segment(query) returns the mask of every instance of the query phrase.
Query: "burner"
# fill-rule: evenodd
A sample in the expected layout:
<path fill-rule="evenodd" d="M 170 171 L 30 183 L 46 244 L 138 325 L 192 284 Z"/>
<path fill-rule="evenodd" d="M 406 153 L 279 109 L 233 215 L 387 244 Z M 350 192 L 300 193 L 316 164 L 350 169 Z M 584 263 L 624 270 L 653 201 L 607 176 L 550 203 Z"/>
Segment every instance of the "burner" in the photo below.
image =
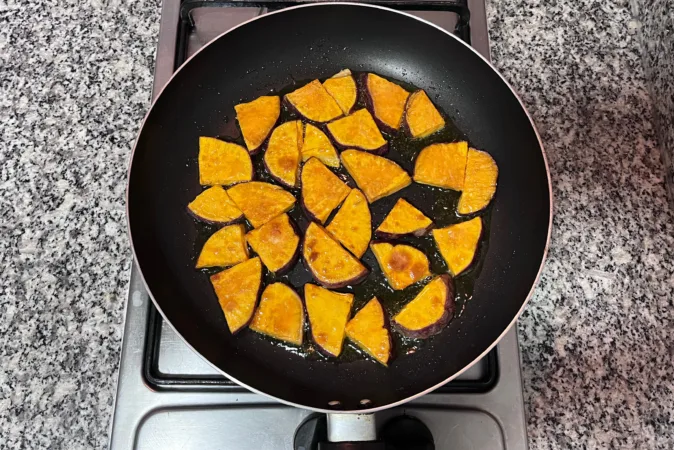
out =
<path fill-rule="evenodd" d="M 227 379 L 192 351 L 161 318 L 148 297 L 135 264 L 132 269 L 117 394 L 112 426 L 110 448 L 114 450 L 141 449 L 201 449 L 206 448 L 241 449 L 330 449 L 326 416 L 286 406 L 246 390 Z M 402 406 L 378 412 L 373 418 L 382 447 L 389 450 L 444 449 L 499 449 L 526 450 L 527 446 L 518 345 L 514 328 L 504 337 L 496 348 L 459 377 L 436 391 Z M 226 2 L 193 0 L 165 0 L 162 5 L 162 16 L 156 62 L 153 98 L 170 78 L 175 69 L 200 48 L 226 30 L 261 14 L 304 2 L 279 0 Z M 378 0 L 371 2 L 405 10 L 456 34 L 488 58 L 489 52 L 484 0 Z"/>

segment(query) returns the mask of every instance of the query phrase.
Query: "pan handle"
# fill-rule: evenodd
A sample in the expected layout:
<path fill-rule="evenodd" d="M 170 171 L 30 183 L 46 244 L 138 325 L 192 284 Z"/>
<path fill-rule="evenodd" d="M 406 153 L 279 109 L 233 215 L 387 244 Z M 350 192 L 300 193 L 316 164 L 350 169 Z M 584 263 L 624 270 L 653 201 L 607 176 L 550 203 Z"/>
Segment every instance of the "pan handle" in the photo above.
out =
<path fill-rule="evenodd" d="M 327 424 L 328 442 L 320 443 L 319 450 L 385 450 L 385 444 L 377 440 L 377 436 L 375 418 L 374 414 L 350 414 L 334 413 L 332 414 L 327 414 Z"/>
<path fill-rule="evenodd" d="M 324 443 L 326 442 L 319 443 L 318 450 L 386 450 L 386 446 L 385 443 L 378 441 L 372 441 L 368 442 L 336 442 L 332 443 L 330 442 Z"/>

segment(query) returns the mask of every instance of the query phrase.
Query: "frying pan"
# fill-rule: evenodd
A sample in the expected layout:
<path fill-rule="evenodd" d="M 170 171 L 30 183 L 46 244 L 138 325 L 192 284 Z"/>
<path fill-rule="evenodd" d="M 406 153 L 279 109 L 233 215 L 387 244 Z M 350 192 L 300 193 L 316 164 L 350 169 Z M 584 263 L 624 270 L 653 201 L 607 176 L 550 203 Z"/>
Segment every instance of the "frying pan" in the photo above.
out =
<path fill-rule="evenodd" d="M 347 412 L 367 413 L 401 404 L 447 383 L 487 353 L 512 326 L 523 309 L 538 278 L 547 249 L 551 222 L 551 196 L 549 175 L 543 149 L 534 126 L 521 102 L 503 78 L 478 54 L 459 39 L 432 24 L 406 14 L 380 7 L 341 3 L 332 3 L 291 8 L 261 16 L 225 33 L 197 53 L 178 70 L 155 101 L 145 119 L 132 155 L 128 184 L 128 221 L 134 255 L 148 290 L 158 310 L 186 343 L 226 376 L 245 387 L 291 405 L 328 413 Z M 193 268 L 200 238 L 198 227 L 184 208 L 200 191 L 196 161 L 198 136 L 236 137 L 241 142 L 234 118 L 233 105 L 289 86 L 336 73 L 344 68 L 375 73 L 423 88 L 473 147 L 488 151 L 499 165 L 499 186 L 489 211 L 488 244 L 472 296 L 461 313 L 446 328 L 411 355 L 399 355 L 388 368 L 364 359 L 344 363 L 300 357 L 247 331 L 232 337 L 207 277 Z M 444 205 L 441 194 L 428 194 L 417 199 L 422 210 Z M 287 281 L 298 288 L 311 279 L 301 267 L 290 274 Z M 373 223 L 377 224 L 383 216 L 373 204 Z M 363 261 L 372 268 L 371 255 Z"/>

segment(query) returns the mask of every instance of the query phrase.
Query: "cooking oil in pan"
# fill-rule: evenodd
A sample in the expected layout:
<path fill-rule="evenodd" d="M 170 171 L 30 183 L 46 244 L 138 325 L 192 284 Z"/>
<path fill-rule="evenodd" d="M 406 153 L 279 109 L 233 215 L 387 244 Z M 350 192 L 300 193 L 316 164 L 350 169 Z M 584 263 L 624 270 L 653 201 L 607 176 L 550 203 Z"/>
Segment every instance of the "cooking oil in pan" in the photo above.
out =
<path fill-rule="evenodd" d="M 458 216 L 457 211 L 459 192 L 413 183 L 408 187 L 370 205 L 373 230 L 380 224 L 399 198 L 404 198 L 434 221 L 435 228 L 439 228 L 464 221 L 472 217 Z M 392 317 L 423 288 L 431 277 L 399 291 L 390 288 L 372 253 L 369 249 L 361 259 L 371 272 L 363 283 L 336 290 L 354 294 L 352 316 L 373 297 L 378 297 L 388 316 Z M 385 156 L 398 164 L 412 175 L 416 157 L 423 148 L 434 143 L 468 140 L 442 110 L 447 125 L 438 132 L 424 139 L 414 140 L 402 132 L 394 134 L 383 133 L 389 144 L 389 151 Z M 473 264 L 465 272 L 454 278 L 455 294 L 455 305 L 454 318 L 459 317 L 469 304 L 487 250 L 490 220 L 490 207 L 480 214 L 483 221 L 483 232 Z M 326 358 L 316 347 L 310 337 L 308 319 L 305 325 L 305 338 L 302 347 L 296 347 L 265 337 L 270 342 L 302 357 L 313 360 L 327 360 L 343 363 L 370 357 L 351 343 L 345 340 L 342 354 L 337 358 Z M 430 233 L 422 237 L 408 236 L 396 239 L 396 243 L 405 243 L 421 250 L 428 257 L 433 275 L 447 273 L 448 269 Z M 299 295 L 303 297 L 303 286 L 309 282 L 315 283 L 309 271 L 304 265 L 300 255 L 294 267 L 286 274 L 276 275 L 265 270 L 264 286 L 280 280 L 294 287 Z M 406 338 L 396 331 L 391 332 L 395 356 L 399 358 L 415 352 L 431 341 L 443 337 L 437 336 L 424 340 Z M 299 205 L 300 189 L 288 189 L 299 201 L 288 213 L 303 235 L 309 222 Z M 196 221 L 198 229 L 197 238 L 194 243 L 194 263 L 206 239 L 218 228 Z M 277 184 L 265 169 L 262 151 L 253 156 L 255 180 Z M 301 119 L 283 106 L 278 123 Z M 342 165 L 336 172 L 350 187 L 358 187 Z M 285 95 L 304 83 L 294 83 L 276 94 Z M 355 109 L 366 108 L 364 96 L 360 93 Z M 392 79 L 413 93 L 418 87 Z M 222 269 L 202 269 L 203 275 L 210 275 Z M 242 338 L 251 331 L 247 330 L 236 338 Z M 238 135 L 237 142 L 243 146 L 243 139 Z M 219 136 L 224 140 L 233 140 L 227 136 Z M 253 228 L 246 223 L 247 231 Z M 358 80 L 358 73 L 354 73 Z"/>

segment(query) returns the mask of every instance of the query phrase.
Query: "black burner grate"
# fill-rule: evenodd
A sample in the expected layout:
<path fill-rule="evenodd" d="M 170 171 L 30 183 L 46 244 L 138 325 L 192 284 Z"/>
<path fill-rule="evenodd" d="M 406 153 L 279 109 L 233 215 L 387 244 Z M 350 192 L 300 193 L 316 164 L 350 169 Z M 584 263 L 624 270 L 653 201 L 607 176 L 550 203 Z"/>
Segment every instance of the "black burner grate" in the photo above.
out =
<path fill-rule="evenodd" d="M 211 390 L 244 391 L 246 390 L 222 375 L 182 375 L 162 373 L 159 369 L 159 359 L 163 321 L 162 317 L 152 304 L 150 309 L 146 335 L 143 364 L 143 375 L 147 384 L 157 390 L 193 390 L 206 389 Z M 438 389 L 434 393 L 481 393 L 488 392 L 498 382 L 498 361 L 496 347 L 478 364 L 482 364 L 481 376 L 477 379 L 465 380 L 454 380 Z"/>
<path fill-rule="evenodd" d="M 186 37 L 195 24 L 192 14 L 194 10 L 201 8 L 233 8 L 237 7 L 256 8 L 264 8 L 268 11 L 273 11 L 293 6 L 312 3 L 323 3 L 332 2 L 336 0 L 246 0 L 231 1 L 209 0 L 186 0 L 181 3 L 176 59 L 176 69 L 186 60 L 188 39 Z M 470 45 L 471 41 L 470 24 L 470 11 L 466 0 L 372 0 L 368 1 L 356 0 L 349 0 L 354 3 L 364 3 L 383 6 L 394 9 L 403 10 L 446 11 L 456 13 L 458 19 L 454 31 L 456 35 Z"/>

